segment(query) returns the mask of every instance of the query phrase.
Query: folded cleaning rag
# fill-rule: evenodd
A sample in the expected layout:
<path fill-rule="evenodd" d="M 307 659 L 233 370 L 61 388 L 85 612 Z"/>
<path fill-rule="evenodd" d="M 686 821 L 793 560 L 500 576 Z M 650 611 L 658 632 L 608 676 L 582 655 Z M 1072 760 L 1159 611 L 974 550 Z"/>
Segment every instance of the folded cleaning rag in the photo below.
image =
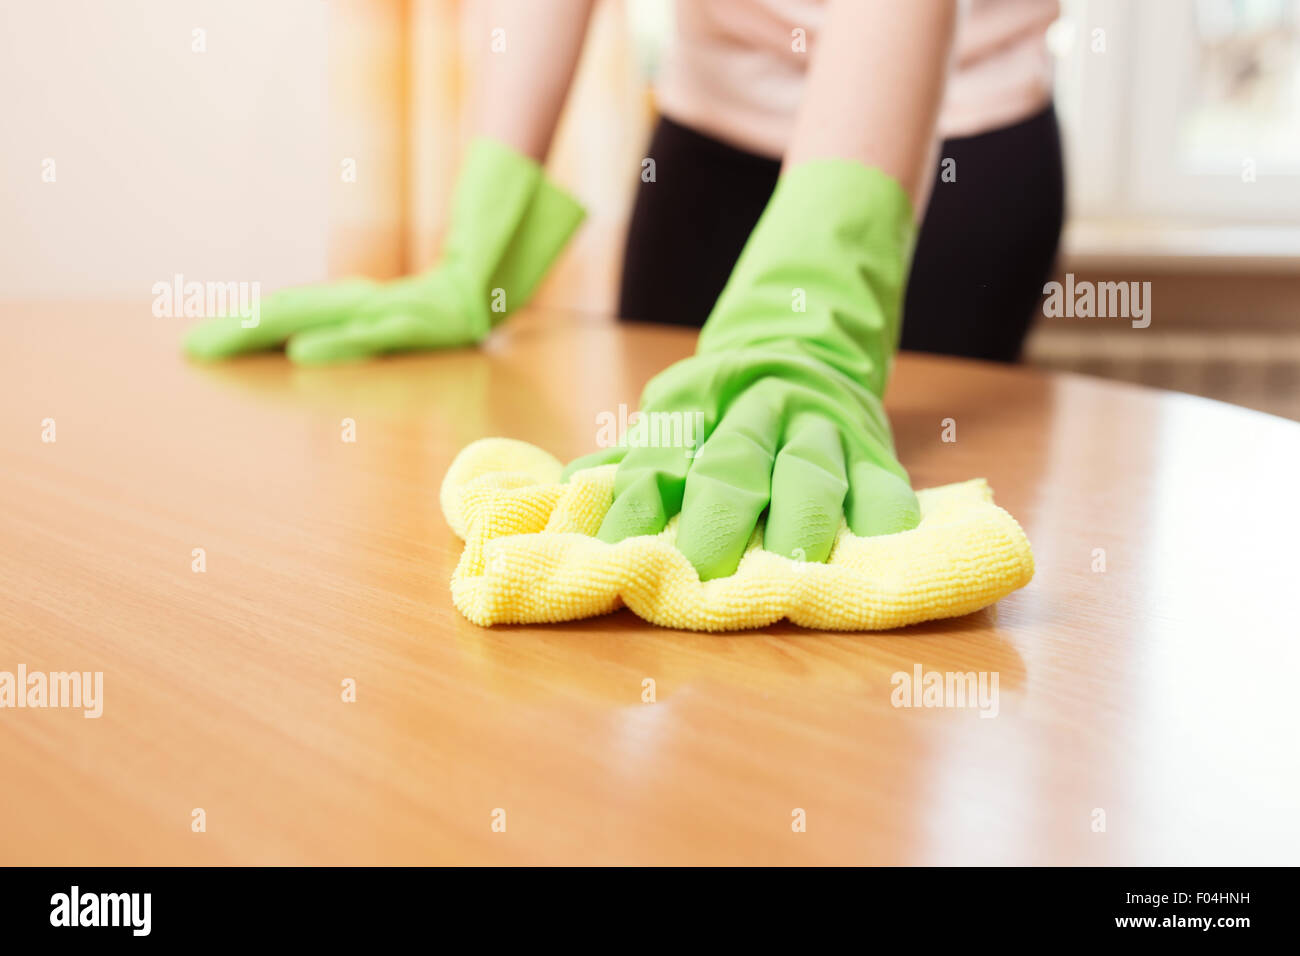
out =
<path fill-rule="evenodd" d="M 626 606 L 646 621 L 666 627 L 704 631 L 723 631 L 762 627 L 785 618 L 796 624 L 821 630 L 877 630 L 970 613 L 994 603 L 1029 582 L 1035 569 L 1029 542 L 1014 517 L 995 505 L 987 481 L 979 479 L 917 491 L 922 519 L 914 529 L 872 537 L 858 537 L 842 526 L 826 563 L 793 560 L 762 549 L 763 527 L 760 522 L 734 575 L 702 582 L 693 566 L 675 546 L 676 518 L 662 532 L 606 544 L 595 536 L 612 502 L 616 465 L 604 465 L 580 471 L 561 484 L 562 463 L 536 446 L 510 439 L 488 437 L 470 444 L 454 459 L 441 488 L 441 504 L 448 523 L 466 546 L 450 582 L 455 606 L 475 624 L 563 622 L 605 614 Z"/>

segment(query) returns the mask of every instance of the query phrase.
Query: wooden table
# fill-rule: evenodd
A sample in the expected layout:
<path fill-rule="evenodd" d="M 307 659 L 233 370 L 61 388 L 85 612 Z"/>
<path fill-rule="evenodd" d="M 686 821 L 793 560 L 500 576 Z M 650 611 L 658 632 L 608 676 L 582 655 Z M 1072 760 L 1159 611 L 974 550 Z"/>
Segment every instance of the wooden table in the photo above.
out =
<path fill-rule="evenodd" d="M 300 369 L 271 354 L 212 368 L 190 365 L 176 354 L 182 323 L 151 317 L 147 304 L 5 307 L 0 365 L 0 671 L 103 671 L 103 716 L 67 709 L 0 709 L 0 863 L 59 864 L 585 862 L 686 863 L 1295 863 L 1300 855 L 1300 747 L 1297 743 L 1300 425 L 1200 399 L 1080 378 L 911 355 L 900 358 L 888 398 L 901 456 L 918 488 L 983 475 L 1025 527 L 1037 555 L 1035 581 L 994 608 L 965 618 L 873 635 L 820 634 L 781 624 L 756 633 L 717 636 L 653 629 L 628 613 L 568 625 L 479 629 L 456 614 L 446 584 L 461 547 L 441 518 L 436 490 L 454 452 L 478 436 L 513 435 L 572 457 L 593 447 L 597 412 L 634 402 L 646 378 L 693 347 L 691 334 L 557 314 L 522 315 L 479 352 L 410 356 L 340 369 Z M 923 670 L 999 674 L 999 712 L 892 707 L 893 674 Z M 656 680 L 657 702 L 642 703 L 643 678 Z M 955 419 L 957 442 L 940 440 L 946 418 Z M 356 442 L 342 441 L 343 419 L 355 420 Z M 792 830 L 795 809 L 806 813 L 806 833 Z M 343 702 L 344 681 L 355 680 L 356 702 Z"/>

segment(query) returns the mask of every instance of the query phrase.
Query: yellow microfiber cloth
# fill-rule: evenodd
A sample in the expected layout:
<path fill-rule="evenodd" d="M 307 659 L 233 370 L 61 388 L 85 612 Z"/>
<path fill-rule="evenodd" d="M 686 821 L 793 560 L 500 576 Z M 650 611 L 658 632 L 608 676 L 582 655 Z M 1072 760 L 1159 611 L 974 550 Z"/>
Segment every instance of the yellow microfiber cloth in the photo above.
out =
<path fill-rule="evenodd" d="M 470 444 L 454 459 L 441 488 L 441 504 L 447 521 L 466 546 L 450 582 L 455 606 L 475 624 L 562 622 L 606 614 L 625 606 L 650 623 L 678 629 L 724 631 L 761 627 L 786 618 L 798 625 L 821 630 L 878 630 L 971 613 L 992 604 L 1031 581 L 1035 565 L 1028 540 L 1014 517 L 995 505 L 988 482 L 978 479 L 917 491 L 922 520 L 913 530 L 862 538 L 841 527 L 827 563 L 800 562 L 763 550 L 761 523 L 733 575 L 702 582 L 687 558 L 675 547 L 676 518 L 660 533 L 607 544 L 594 537 L 613 498 L 615 465 L 604 465 L 575 473 L 567 484 L 561 484 L 561 462 L 528 442 L 491 437 Z"/>

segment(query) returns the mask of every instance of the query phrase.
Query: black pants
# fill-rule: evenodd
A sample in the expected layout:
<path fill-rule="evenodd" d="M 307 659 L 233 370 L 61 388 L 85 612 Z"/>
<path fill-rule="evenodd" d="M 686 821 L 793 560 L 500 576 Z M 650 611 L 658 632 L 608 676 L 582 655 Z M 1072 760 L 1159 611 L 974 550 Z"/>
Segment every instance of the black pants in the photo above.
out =
<path fill-rule="evenodd" d="M 917 243 L 906 296 L 901 348 L 1000 361 L 1016 361 L 1053 266 L 1063 219 L 1063 173 L 1059 132 L 1053 108 L 1042 113 L 1009 127 L 943 142 L 941 158 L 955 160 L 956 181 L 943 182 L 940 165 Z M 655 129 L 648 155 L 655 160 L 656 181 L 638 186 L 625 252 L 619 308 L 622 318 L 698 327 L 704 323 L 775 186 L 781 163 L 736 149 L 664 118 Z"/>

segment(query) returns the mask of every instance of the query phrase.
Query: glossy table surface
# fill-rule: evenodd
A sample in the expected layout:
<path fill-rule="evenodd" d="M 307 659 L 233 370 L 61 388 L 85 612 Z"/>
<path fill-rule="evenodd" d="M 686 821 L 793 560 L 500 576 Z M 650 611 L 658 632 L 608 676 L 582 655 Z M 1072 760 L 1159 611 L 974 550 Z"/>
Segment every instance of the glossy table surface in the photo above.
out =
<path fill-rule="evenodd" d="M 1300 425 L 1200 399 L 1093 380 L 921 356 L 901 356 L 887 397 L 901 458 L 918 488 L 984 475 L 1035 547 L 1036 579 L 995 607 L 967 617 L 878 634 L 821 634 L 786 625 L 726 637 L 654 629 L 628 613 L 559 626 L 480 629 L 457 615 L 446 587 L 461 546 L 440 517 L 437 487 L 455 451 L 477 437 L 509 434 L 570 458 L 594 447 L 597 414 L 634 401 L 647 377 L 693 348 L 692 334 L 556 313 L 520 315 L 479 351 L 404 356 L 342 369 L 297 369 L 275 354 L 204 368 L 177 355 L 182 323 L 127 304 L 4 306 L 0 373 L 0 672 L 103 671 L 102 717 L 71 709 L 0 708 L 0 863 L 1249 863 L 1300 860 L 1300 745 L 1297 741 Z M 894 674 L 996 673 L 1000 690 L 993 720 L 976 708 L 894 707 Z"/>

